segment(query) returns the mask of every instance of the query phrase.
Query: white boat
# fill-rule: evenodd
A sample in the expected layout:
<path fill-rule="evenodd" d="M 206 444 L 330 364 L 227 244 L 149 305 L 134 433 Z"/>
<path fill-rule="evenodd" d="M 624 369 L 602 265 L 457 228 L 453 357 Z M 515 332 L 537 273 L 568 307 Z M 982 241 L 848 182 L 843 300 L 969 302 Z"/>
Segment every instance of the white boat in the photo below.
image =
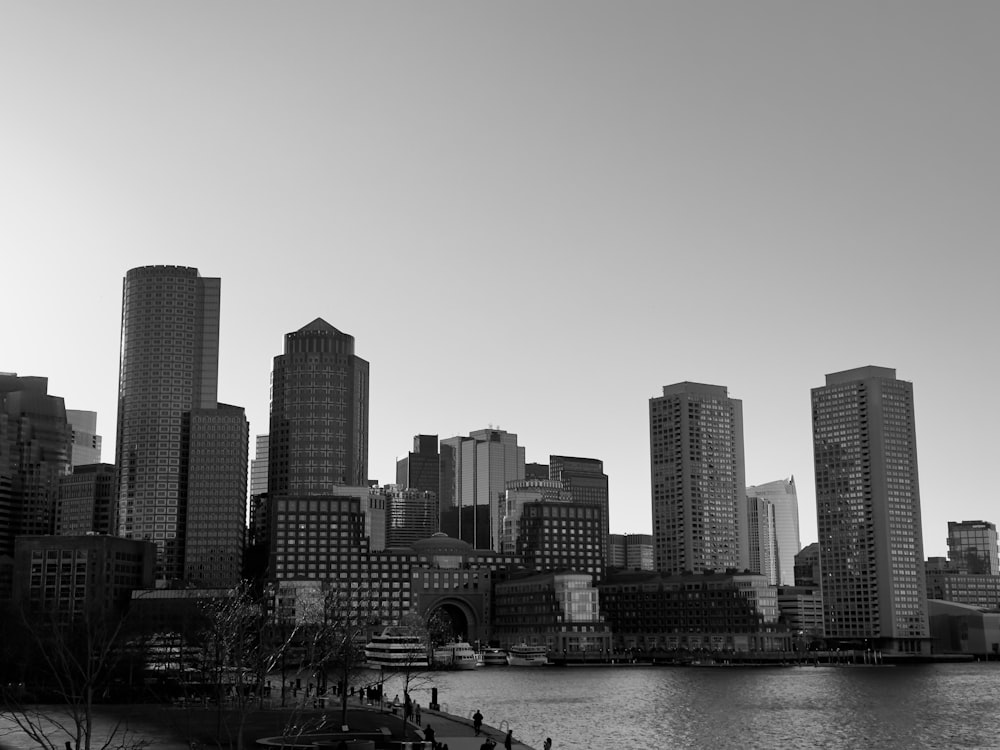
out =
<path fill-rule="evenodd" d="M 495 648 L 485 648 L 479 655 L 484 666 L 507 666 L 507 653 L 503 649 Z"/>
<path fill-rule="evenodd" d="M 547 654 L 548 648 L 543 645 L 529 645 L 523 644 L 510 647 L 507 654 L 507 663 L 511 666 L 543 666 L 548 663 Z"/>
<path fill-rule="evenodd" d="M 467 670 L 475 669 L 480 665 L 475 652 L 468 642 L 454 642 L 433 649 L 433 665 L 437 667 L 454 669 Z"/>
<path fill-rule="evenodd" d="M 388 626 L 381 633 L 372 637 L 371 641 L 365 646 L 365 656 L 367 664 L 372 667 L 382 667 L 387 669 L 404 670 L 428 667 L 427 650 L 425 645 L 418 636 L 409 628 L 398 626 Z"/>

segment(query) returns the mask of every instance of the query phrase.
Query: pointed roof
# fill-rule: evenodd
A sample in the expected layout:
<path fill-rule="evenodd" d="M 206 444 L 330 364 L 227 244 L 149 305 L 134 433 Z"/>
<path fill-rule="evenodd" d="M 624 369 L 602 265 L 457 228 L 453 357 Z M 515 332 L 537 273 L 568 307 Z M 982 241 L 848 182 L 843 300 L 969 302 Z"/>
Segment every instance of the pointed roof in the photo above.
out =
<path fill-rule="evenodd" d="M 318 317 L 310 323 L 298 330 L 298 332 L 315 331 L 323 331 L 341 334 L 341 332 L 322 318 Z"/>

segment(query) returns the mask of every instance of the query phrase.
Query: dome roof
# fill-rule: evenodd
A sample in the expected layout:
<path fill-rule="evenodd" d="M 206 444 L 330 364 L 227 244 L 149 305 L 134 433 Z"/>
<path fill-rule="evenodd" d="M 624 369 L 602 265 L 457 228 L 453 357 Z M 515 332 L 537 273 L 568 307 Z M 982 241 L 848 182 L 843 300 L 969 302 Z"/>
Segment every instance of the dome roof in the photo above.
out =
<path fill-rule="evenodd" d="M 431 556 L 438 555 L 469 555 L 474 550 L 470 544 L 462 540 L 451 537 L 442 532 L 437 532 L 430 537 L 413 542 L 411 546 L 413 550 L 419 554 Z"/>

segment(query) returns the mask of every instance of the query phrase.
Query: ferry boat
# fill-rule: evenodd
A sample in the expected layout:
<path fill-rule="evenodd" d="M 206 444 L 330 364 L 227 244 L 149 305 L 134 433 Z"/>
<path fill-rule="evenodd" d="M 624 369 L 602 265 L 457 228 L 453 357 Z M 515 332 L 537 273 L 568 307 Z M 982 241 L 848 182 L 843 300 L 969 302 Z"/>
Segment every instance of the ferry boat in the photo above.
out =
<path fill-rule="evenodd" d="M 409 628 L 398 626 L 388 626 L 381 633 L 373 636 L 372 640 L 365 646 L 365 658 L 369 666 L 400 670 L 428 667 L 427 648 L 419 637 Z"/>
<path fill-rule="evenodd" d="M 511 666 L 543 666 L 548 663 L 547 654 L 548 648 L 543 645 L 528 645 L 523 643 L 519 645 L 510 647 L 507 654 L 507 663 Z"/>
<path fill-rule="evenodd" d="M 499 648 L 487 648 L 481 651 L 479 655 L 484 666 L 507 666 L 507 652 Z"/>
<path fill-rule="evenodd" d="M 453 642 L 434 649 L 432 660 L 435 667 L 465 670 L 476 669 L 480 664 L 477 655 L 469 643 L 465 642 Z"/>

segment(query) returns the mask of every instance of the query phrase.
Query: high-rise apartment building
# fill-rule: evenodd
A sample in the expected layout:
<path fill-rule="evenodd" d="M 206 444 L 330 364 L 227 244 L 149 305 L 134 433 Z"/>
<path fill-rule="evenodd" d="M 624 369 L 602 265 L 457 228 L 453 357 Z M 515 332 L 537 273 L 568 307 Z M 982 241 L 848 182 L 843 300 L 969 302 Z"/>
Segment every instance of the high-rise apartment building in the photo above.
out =
<path fill-rule="evenodd" d="M 961 522 L 948 522 L 948 542 L 949 560 L 955 568 L 961 569 L 971 574 L 1000 574 L 1000 558 L 998 558 L 998 537 L 995 523 L 983 521 L 963 521 Z"/>
<path fill-rule="evenodd" d="M 742 401 L 729 398 L 726 387 L 685 382 L 663 387 L 663 396 L 650 399 L 649 408 L 653 533 L 656 571 L 672 575 L 710 571 L 745 570 L 749 567 L 744 457 Z"/>
<path fill-rule="evenodd" d="M 2 373 L 0 377 L 0 555 L 13 555 L 15 535 L 47 535 L 52 533 L 60 480 L 70 471 L 72 437 L 63 398 L 47 394 L 48 382 L 46 377 L 20 377 L 12 373 Z"/>
<path fill-rule="evenodd" d="M 436 498 L 440 490 L 440 457 L 438 447 L 438 435 L 421 435 L 414 436 L 413 443 L 413 451 L 409 452 L 407 457 L 397 461 L 396 484 L 405 489 L 418 490 L 434 493 Z"/>
<path fill-rule="evenodd" d="M 608 478 L 603 469 L 603 462 L 598 459 L 550 455 L 549 460 L 549 477 L 562 483 L 565 489 L 569 491 L 572 502 L 591 505 L 597 508 L 599 512 L 602 537 L 600 555 L 607 567 L 609 528 L 609 495 Z"/>
<path fill-rule="evenodd" d="M 450 536 L 463 540 L 477 548 L 499 551 L 507 482 L 525 479 L 525 449 L 517 445 L 517 435 L 498 429 L 490 428 L 470 433 L 468 437 L 454 437 L 440 441 L 440 488 L 441 530 Z"/>
<path fill-rule="evenodd" d="M 219 404 L 217 395 L 221 279 L 202 277 L 196 268 L 173 266 L 147 266 L 128 270 L 123 283 L 123 294 L 116 464 L 118 468 L 116 504 L 118 534 L 126 538 L 151 541 L 157 546 L 157 580 L 181 580 L 192 571 L 184 565 L 188 534 L 199 534 L 200 545 L 221 529 L 242 528 L 245 522 L 246 424 L 241 408 Z M 228 557 L 242 555 L 242 541 L 227 533 L 216 541 L 216 554 Z M 223 486 L 224 477 L 233 477 L 242 465 L 243 485 Z M 210 509 L 199 506 L 206 501 L 212 505 Z"/>
<path fill-rule="evenodd" d="M 284 353 L 275 357 L 273 364 L 269 440 L 268 493 L 271 498 L 328 495 L 334 486 L 366 486 L 368 478 L 369 363 L 354 354 L 354 337 L 338 330 L 320 317 L 305 326 L 285 336 Z"/>
<path fill-rule="evenodd" d="M 869 366 L 827 375 L 825 386 L 812 389 L 813 437 L 821 581 L 826 637 L 831 640 L 863 641 L 890 653 L 929 653 L 929 636 L 912 384 L 897 379 L 894 369 Z"/>
<path fill-rule="evenodd" d="M 777 585 L 792 586 L 795 582 L 794 568 L 795 556 L 801 549 L 799 531 L 799 519 L 797 497 L 793 476 L 786 480 L 778 480 L 763 484 L 747 487 L 748 509 L 753 512 L 753 499 L 761 500 L 771 505 L 773 518 L 773 566 L 775 570 Z M 751 552 L 751 570 L 754 570 L 754 556 Z"/>

